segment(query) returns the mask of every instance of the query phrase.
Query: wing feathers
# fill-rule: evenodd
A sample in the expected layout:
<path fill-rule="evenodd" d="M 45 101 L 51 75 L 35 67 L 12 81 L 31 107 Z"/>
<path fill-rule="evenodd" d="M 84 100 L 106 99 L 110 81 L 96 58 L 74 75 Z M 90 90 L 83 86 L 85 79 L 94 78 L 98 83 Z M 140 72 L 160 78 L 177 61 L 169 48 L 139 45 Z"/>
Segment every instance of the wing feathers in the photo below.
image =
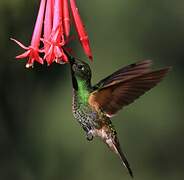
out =
<path fill-rule="evenodd" d="M 120 74 L 117 73 L 118 71 L 114 73 L 114 75 L 116 83 L 114 81 L 113 83 L 113 78 L 109 78 L 111 79 L 105 81 L 104 86 L 100 89 L 92 93 L 89 98 L 89 103 L 97 110 L 101 109 L 104 112 L 109 116 L 113 115 L 114 114 L 120 109 L 125 106 L 128 105 L 159 83 L 167 73 L 170 68 L 166 68 L 155 71 L 150 72 L 149 68 L 150 64 L 150 61 L 143 61 L 141 65 L 136 65 L 139 67 L 133 67 L 134 70 L 128 68 L 128 72 L 119 71 Z M 137 73 L 139 68 L 140 72 L 145 72 L 143 73 L 138 74 L 140 75 L 134 76 L 136 71 Z M 119 79 L 119 82 L 117 82 L 117 79 Z"/>

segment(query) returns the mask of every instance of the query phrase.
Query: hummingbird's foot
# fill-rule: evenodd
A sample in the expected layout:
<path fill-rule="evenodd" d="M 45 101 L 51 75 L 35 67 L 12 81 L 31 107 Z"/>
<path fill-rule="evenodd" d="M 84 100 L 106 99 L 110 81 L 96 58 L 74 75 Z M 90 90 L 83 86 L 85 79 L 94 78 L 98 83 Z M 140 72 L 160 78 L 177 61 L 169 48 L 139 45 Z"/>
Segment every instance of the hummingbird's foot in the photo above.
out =
<path fill-rule="evenodd" d="M 90 128 L 86 126 L 83 126 L 83 128 L 86 133 L 86 139 L 89 141 L 93 140 L 93 135 Z"/>
<path fill-rule="evenodd" d="M 89 130 L 86 134 L 86 138 L 88 141 L 92 141 L 93 140 L 93 136 L 91 132 Z"/>

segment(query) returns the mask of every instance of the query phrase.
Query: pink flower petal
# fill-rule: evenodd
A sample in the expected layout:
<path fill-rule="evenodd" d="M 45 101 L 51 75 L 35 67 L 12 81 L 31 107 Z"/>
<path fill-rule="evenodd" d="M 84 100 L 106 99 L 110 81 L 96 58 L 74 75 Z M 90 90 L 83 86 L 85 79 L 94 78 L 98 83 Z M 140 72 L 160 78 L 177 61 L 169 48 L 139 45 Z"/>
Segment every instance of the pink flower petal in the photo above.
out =
<path fill-rule="evenodd" d="M 15 39 L 11 38 L 10 39 L 16 43 L 22 48 L 26 50 L 30 49 L 22 44 L 22 43 Z"/>
<path fill-rule="evenodd" d="M 16 55 L 16 59 L 20 59 L 27 58 L 29 56 L 30 52 L 30 50 L 27 51 L 17 56 Z"/>

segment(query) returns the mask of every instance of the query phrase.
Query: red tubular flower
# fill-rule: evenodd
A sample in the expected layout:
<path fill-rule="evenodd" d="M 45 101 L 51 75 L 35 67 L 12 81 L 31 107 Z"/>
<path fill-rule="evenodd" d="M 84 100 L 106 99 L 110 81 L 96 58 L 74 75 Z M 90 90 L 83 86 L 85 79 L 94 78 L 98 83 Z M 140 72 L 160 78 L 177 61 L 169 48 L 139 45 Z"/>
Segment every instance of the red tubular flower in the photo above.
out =
<path fill-rule="evenodd" d="M 34 29 L 30 46 L 27 47 L 15 39 L 11 39 L 15 42 L 21 47 L 27 51 L 22 54 L 15 57 L 18 59 L 27 58 L 29 59 L 26 65 L 26 68 L 33 67 L 34 61 L 36 61 L 42 64 L 46 61 L 48 65 L 52 64 L 54 62 L 60 63 L 64 63 L 68 62 L 68 58 L 65 52 L 69 50 L 64 47 L 69 43 L 73 36 L 69 36 L 70 34 L 70 17 L 68 0 L 41 0 L 38 14 Z M 89 39 L 84 27 L 78 11 L 75 0 L 70 0 L 71 10 L 72 10 L 72 14 L 77 32 L 81 43 L 85 53 L 92 60 L 92 55 L 89 43 Z M 44 42 L 43 43 L 43 47 L 40 47 L 40 41 Z M 39 56 L 43 53 L 43 58 Z M 43 35 L 42 33 L 43 30 Z"/>
<path fill-rule="evenodd" d="M 24 46 L 23 44 L 16 40 L 12 38 L 12 40 L 16 42 L 19 46 L 28 51 L 20 55 L 16 56 L 17 59 L 27 58 L 28 56 L 28 61 L 26 65 L 26 68 L 33 67 L 34 61 L 36 61 L 42 64 L 43 64 L 43 59 L 39 56 L 39 52 L 40 40 L 42 30 L 44 14 L 45 8 L 46 0 L 41 0 L 40 6 L 36 22 L 34 29 L 33 35 L 32 36 L 31 45 L 28 47 Z"/>
<path fill-rule="evenodd" d="M 65 44 L 64 34 L 63 29 L 62 19 L 63 9 L 63 0 L 55 0 L 54 6 L 53 23 L 52 32 L 51 30 L 50 38 L 48 39 L 44 39 L 44 43 L 47 43 L 48 48 L 43 50 L 46 52 L 44 57 L 49 65 L 56 61 L 57 63 L 66 62 L 68 61 L 67 57 L 64 53 L 63 49 L 62 48 Z M 47 24 L 44 25 L 47 26 Z"/>
<path fill-rule="evenodd" d="M 79 38 L 79 39 L 84 50 L 84 51 L 89 58 L 90 59 L 92 60 L 93 59 L 92 57 L 92 53 L 90 48 L 89 39 L 86 31 L 80 16 L 79 13 L 78 9 L 76 5 L 76 1 L 74 0 L 70 0 L 70 3 L 73 17 L 76 28 Z"/>
<path fill-rule="evenodd" d="M 70 31 L 70 18 L 69 13 L 68 0 L 63 0 L 63 17 L 64 29 L 66 37 L 69 37 Z"/>
<path fill-rule="evenodd" d="M 44 23 L 44 49 L 47 53 L 49 47 L 48 43 L 45 42 L 48 42 L 50 40 L 50 36 L 52 31 L 53 23 L 53 15 L 54 7 L 53 9 L 54 0 L 47 0 L 46 9 Z"/>

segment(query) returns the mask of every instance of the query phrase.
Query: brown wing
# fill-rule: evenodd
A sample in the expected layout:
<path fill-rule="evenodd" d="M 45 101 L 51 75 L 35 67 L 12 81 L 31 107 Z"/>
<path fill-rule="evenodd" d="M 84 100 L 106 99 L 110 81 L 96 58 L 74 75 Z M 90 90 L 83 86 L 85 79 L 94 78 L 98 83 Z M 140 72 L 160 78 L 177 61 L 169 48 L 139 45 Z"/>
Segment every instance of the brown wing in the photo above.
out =
<path fill-rule="evenodd" d="M 163 78 L 166 74 L 170 68 L 166 68 L 159 70 L 145 73 L 131 78 L 126 78 L 126 77 L 121 81 L 118 83 L 113 84 L 113 83 L 108 84 L 100 89 L 95 91 L 90 95 L 89 100 L 89 104 L 95 108 L 97 110 L 101 110 L 107 114 L 108 116 L 112 116 L 114 114 L 124 106 L 128 105 L 131 103 L 140 96 L 144 94 L 144 93 L 152 88 L 163 79 Z"/>

